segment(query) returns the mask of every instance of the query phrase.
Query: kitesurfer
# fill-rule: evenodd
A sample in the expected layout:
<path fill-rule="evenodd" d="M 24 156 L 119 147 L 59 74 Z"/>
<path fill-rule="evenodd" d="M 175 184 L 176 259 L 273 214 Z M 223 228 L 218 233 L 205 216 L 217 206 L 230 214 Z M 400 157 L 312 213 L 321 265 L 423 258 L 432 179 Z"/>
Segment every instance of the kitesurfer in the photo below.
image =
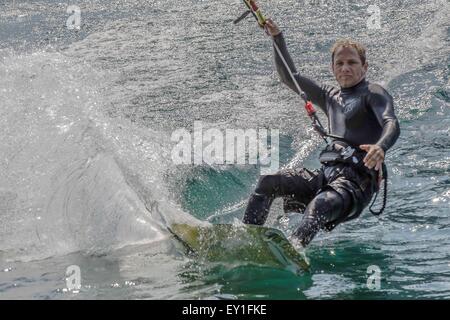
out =
<path fill-rule="evenodd" d="M 284 210 L 288 212 L 296 211 L 304 213 L 302 220 L 291 236 L 291 240 L 306 247 L 321 228 L 330 231 L 340 223 L 356 218 L 369 203 L 372 197 L 379 189 L 381 172 L 386 172 L 384 164 L 386 152 L 394 145 L 400 134 L 399 124 L 394 111 L 394 104 L 391 95 L 381 86 L 366 80 L 368 65 L 365 47 L 356 41 L 348 40 L 338 40 L 331 49 L 331 68 L 339 87 L 321 85 L 297 72 L 294 64 L 288 52 L 283 34 L 273 20 L 267 19 L 263 26 L 267 34 L 271 36 L 274 42 L 276 68 L 283 83 L 299 94 L 298 85 L 309 100 L 323 111 L 328 119 L 328 132 L 332 140 L 322 152 L 319 160 L 323 164 L 319 170 L 309 170 L 305 168 L 284 169 L 274 174 L 261 176 L 254 191 L 251 195 L 243 219 L 243 223 L 250 224 L 263 225 L 267 218 L 271 204 L 276 197 L 284 197 Z"/>

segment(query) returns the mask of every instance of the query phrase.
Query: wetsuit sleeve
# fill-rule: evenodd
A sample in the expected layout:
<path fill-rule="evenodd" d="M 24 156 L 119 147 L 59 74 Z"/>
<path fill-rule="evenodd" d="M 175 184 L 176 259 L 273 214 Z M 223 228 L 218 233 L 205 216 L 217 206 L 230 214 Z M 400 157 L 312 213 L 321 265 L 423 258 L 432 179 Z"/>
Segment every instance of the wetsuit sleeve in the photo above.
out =
<path fill-rule="evenodd" d="M 383 130 L 380 138 L 376 144 L 380 146 L 385 152 L 391 147 L 392 147 L 397 140 L 400 134 L 399 122 L 398 121 L 394 111 L 393 100 L 391 96 L 387 92 L 385 89 L 378 85 L 372 84 L 369 88 L 369 92 L 370 90 L 368 105 L 370 106 Z"/>
<path fill-rule="evenodd" d="M 294 64 L 287 50 L 287 47 L 282 32 L 278 36 L 273 37 L 274 41 L 278 46 L 286 61 L 293 73 L 300 87 L 306 94 L 309 100 L 311 100 L 314 104 L 318 106 L 327 114 L 326 105 L 326 97 L 328 89 L 326 86 L 320 86 L 314 81 L 300 75 L 296 69 Z M 290 75 L 278 53 L 274 45 L 275 62 L 277 70 L 282 82 L 286 85 L 293 90 L 298 93 L 298 91 Z"/>

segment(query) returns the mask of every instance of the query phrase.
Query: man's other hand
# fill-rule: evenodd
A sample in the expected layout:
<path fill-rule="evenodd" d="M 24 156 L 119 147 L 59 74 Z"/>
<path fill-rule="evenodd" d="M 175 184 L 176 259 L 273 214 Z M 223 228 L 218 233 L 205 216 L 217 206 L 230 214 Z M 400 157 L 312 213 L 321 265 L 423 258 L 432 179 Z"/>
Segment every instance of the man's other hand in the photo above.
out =
<path fill-rule="evenodd" d="M 365 166 L 369 168 L 370 169 L 375 168 L 377 171 L 381 169 L 384 160 L 385 154 L 384 150 L 379 146 L 374 144 L 372 145 L 360 145 L 359 148 L 367 152 L 367 154 L 363 160 Z"/>

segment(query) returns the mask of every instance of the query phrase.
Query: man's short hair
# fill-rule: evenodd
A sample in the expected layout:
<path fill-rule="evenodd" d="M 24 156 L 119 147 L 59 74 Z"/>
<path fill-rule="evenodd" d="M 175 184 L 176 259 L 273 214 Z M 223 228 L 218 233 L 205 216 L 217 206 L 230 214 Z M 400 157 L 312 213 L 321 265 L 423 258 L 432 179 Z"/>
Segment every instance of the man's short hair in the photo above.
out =
<path fill-rule="evenodd" d="M 352 40 L 350 39 L 338 39 L 334 44 L 331 49 L 332 55 L 332 64 L 334 64 L 334 55 L 338 48 L 343 47 L 351 47 L 355 49 L 358 53 L 362 63 L 364 65 L 366 61 L 366 50 L 364 46 L 360 43 Z"/>

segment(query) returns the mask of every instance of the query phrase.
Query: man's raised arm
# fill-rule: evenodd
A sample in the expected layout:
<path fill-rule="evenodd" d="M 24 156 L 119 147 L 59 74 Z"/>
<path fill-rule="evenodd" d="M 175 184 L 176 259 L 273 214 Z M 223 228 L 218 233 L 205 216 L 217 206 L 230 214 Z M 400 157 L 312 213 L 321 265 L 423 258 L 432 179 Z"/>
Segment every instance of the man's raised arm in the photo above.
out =
<path fill-rule="evenodd" d="M 279 30 L 277 26 L 270 20 L 268 20 L 266 28 L 269 34 L 273 36 L 274 41 L 280 50 L 284 58 L 298 83 L 302 91 L 306 93 L 308 99 L 318 106 L 327 114 L 326 105 L 326 100 L 327 88 L 320 86 L 314 81 L 300 75 L 297 71 L 290 55 L 287 49 L 283 34 Z M 274 45 L 275 55 L 275 62 L 277 70 L 282 82 L 293 90 L 298 93 L 298 91 L 289 73 L 284 64 L 284 63 Z"/>

